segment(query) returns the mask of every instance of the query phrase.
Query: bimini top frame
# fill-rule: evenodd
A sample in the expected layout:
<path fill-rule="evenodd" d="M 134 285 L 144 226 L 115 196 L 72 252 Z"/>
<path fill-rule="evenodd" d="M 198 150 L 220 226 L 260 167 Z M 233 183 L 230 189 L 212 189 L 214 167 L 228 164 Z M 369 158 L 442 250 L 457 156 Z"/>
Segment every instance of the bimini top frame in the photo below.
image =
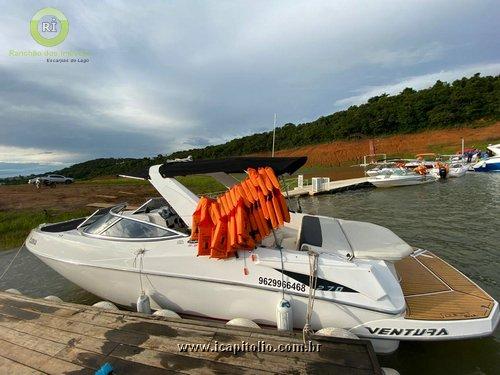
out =
<path fill-rule="evenodd" d="M 231 157 L 233 158 L 215 159 L 208 159 L 189 161 L 170 162 L 160 165 L 159 170 L 160 175 L 164 178 L 200 174 L 208 174 L 220 172 L 227 173 L 242 173 L 248 168 L 271 167 L 275 171 L 276 175 L 288 174 L 292 174 L 306 163 L 308 157 Z M 126 174 L 127 177 L 132 177 L 146 179 L 151 179 L 149 169 L 134 172 Z"/>
<path fill-rule="evenodd" d="M 152 166 L 146 171 L 141 171 L 119 176 L 131 178 L 147 179 L 155 188 L 181 218 L 188 227 L 191 228 L 192 215 L 195 210 L 200 198 L 184 186 L 173 177 L 200 174 L 210 175 L 229 188 L 233 183 L 227 178 L 222 178 L 223 176 L 230 177 L 228 174 L 233 173 L 243 173 L 249 168 L 256 168 L 269 166 L 275 171 L 276 175 L 281 175 L 286 173 L 291 174 L 297 170 L 306 163 L 308 157 L 233 157 L 235 158 L 200 160 L 192 161 L 181 161 Z"/>

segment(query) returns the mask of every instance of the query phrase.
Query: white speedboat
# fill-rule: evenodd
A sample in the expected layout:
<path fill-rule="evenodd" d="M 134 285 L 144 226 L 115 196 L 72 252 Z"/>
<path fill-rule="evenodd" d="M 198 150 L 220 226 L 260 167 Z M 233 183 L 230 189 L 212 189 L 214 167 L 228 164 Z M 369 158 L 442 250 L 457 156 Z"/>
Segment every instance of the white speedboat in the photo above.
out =
<path fill-rule="evenodd" d="M 449 178 L 454 178 L 463 177 L 469 169 L 469 165 L 465 163 L 461 162 L 454 162 L 450 161 L 445 163 L 443 162 L 437 162 L 433 169 L 428 170 L 430 174 L 442 179 Z"/>
<path fill-rule="evenodd" d="M 433 174 L 419 174 L 414 172 L 408 171 L 402 168 L 395 168 L 392 173 L 381 174 L 368 178 L 368 182 L 379 188 L 395 187 L 402 186 L 418 185 L 437 181 L 438 177 Z"/>
<path fill-rule="evenodd" d="M 378 353 L 395 351 L 402 340 L 428 341 L 471 338 L 491 335 L 499 320 L 498 303 L 473 282 L 436 255 L 428 251 L 414 248 L 388 229 L 374 224 L 291 212 L 291 220 L 251 250 L 239 250 L 236 257 L 220 260 L 197 255 L 197 244 L 191 241 L 189 235 L 191 219 L 199 198 L 176 180 L 175 175 L 210 174 L 229 187 L 236 182 L 227 174 L 241 172 L 250 167 L 271 166 L 277 174 L 292 173 L 305 163 L 306 158 L 234 158 L 222 160 L 184 162 L 153 166 L 143 177 L 149 180 L 163 197 L 147 202 L 137 210 L 130 212 L 122 205 L 97 211 L 90 217 L 54 224 L 41 225 L 30 233 L 26 241 L 26 248 L 49 266 L 74 283 L 100 297 L 130 308 L 134 308 L 142 290 L 150 297 L 152 309 L 170 309 L 184 316 L 228 320 L 238 317 L 250 319 L 262 325 L 276 326 L 277 305 L 283 297 L 290 302 L 295 330 L 305 326 L 309 301 L 315 300 L 310 323 L 313 330 L 329 327 L 344 328 L 361 337 L 371 339 Z M 315 297 L 309 295 L 311 285 L 315 285 Z"/>
<path fill-rule="evenodd" d="M 465 163 L 461 163 L 459 162 L 457 163 L 450 163 L 449 166 L 449 170 L 447 175 L 450 179 L 451 178 L 463 177 L 469 169 L 469 165 Z"/>

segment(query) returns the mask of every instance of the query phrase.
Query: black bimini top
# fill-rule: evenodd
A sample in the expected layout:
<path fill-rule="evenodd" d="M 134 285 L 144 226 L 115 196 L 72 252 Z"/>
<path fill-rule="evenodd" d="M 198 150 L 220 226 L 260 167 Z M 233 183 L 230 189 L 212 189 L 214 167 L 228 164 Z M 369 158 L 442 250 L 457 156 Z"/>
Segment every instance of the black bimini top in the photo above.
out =
<path fill-rule="evenodd" d="M 211 159 L 197 160 L 186 162 L 173 162 L 163 164 L 159 169 L 160 174 L 165 178 L 169 177 L 182 176 L 197 174 L 204 174 L 220 172 L 231 173 L 242 173 L 248 168 L 256 168 L 269 166 L 275 171 L 276 175 L 281 175 L 287 173 L 292 174 L 306 163 L 308 157 L 233 157 L 221 159 Z"/>

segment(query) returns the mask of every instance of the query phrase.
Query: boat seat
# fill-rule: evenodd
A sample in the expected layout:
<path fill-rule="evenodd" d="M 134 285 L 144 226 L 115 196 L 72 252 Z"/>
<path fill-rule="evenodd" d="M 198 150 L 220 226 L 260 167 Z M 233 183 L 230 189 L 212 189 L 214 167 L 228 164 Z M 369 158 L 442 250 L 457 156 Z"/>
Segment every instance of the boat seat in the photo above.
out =
<path fill-rule="evenodd" d="M 299 242 L 299 250 L 303 244 L 308 244 L 313 246 L 322 247 L 323 242 L 322 233 L 322 229 L 319 217 L 305 215 L 302 220 Z"/>
<path fill-rule="evenodd" d="M 300 233 L 299 248 L 300 250 L 304 244 L 320 247 L 326 252 L 332 252 L 348 254 L 360 259 L 372 259 L 393 261 L 402 259 L 410 255 L 413 251 L 412 247 L 391 231 L 376 224 L 307 215 L 303 217 Z"/>
<path fill-rule="evenodd" d="M 302 219 L 304 215 L 295 213 L 291 213 L 290 218 L 291 218 L 290 222 L 285 224 L 284 226 L 274 230 L 274 234 L 272 233 L 265 237 L 261 242 L 262 246 L 272 248 L 276 248 L 275 234 L 278 243 L 282 248 L 292 250 L 298 250 L 298 242 Z"/>
<path fill-rule="evenodd" d="M 148 214 L 147 214 L 149 222 L 162 226 L 165 226 L 166 224 L 165 219 L 161 217 L 158 213 L 150 213 Z"/>

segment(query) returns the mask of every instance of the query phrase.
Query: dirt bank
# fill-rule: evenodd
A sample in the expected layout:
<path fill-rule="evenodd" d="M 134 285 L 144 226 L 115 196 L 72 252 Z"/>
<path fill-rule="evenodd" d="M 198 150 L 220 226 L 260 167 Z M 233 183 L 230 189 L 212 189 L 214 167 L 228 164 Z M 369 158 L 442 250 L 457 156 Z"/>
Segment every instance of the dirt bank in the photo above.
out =
<path fill-rule="evenodd" d="M 159 195 L 147 182 L 143 185 L 133 184 L 135 185 L 126 184 L 122 185 L 116 184 L 109 185 L 86 183 L 76 183 L 69 185 L 60 185 L 55 188 L 42 188 L 37 190 L 35 186 L 27 184 L 23 185 L 0 186 L 0 211 L 7 210 L 46 209 L 61 211 L 69 211 L 82 208 L 91 203 L 101 202 L 106 203 L 114 203 L 127 202 L 130 204 L 142 204 L 147 198 Z"/>
<path fill-rule="evenodd" d="M 500 140 L 500 121 L 492 125 L 474 128 L 470 127 L 428 131 L 414 134 L 397 135 L 374 139 L 375 153 L 385 153 L 389 156 L 397 156 L 406 157 L 425 152 L 434 152 L 444 154 L 450 154 L 460 150 L 461 138 L 464 138 L 466 147 L 483 147 L 488 143 L 493 143 Z M 307 146 L 286 150 L 277 151 L 277 156 L 308 156 L 307 166 L 339 166 L 351 161 L 361 161 L 363 156 L 370 153 L 370 140 L 337 141 L 329 143 Z"/>

